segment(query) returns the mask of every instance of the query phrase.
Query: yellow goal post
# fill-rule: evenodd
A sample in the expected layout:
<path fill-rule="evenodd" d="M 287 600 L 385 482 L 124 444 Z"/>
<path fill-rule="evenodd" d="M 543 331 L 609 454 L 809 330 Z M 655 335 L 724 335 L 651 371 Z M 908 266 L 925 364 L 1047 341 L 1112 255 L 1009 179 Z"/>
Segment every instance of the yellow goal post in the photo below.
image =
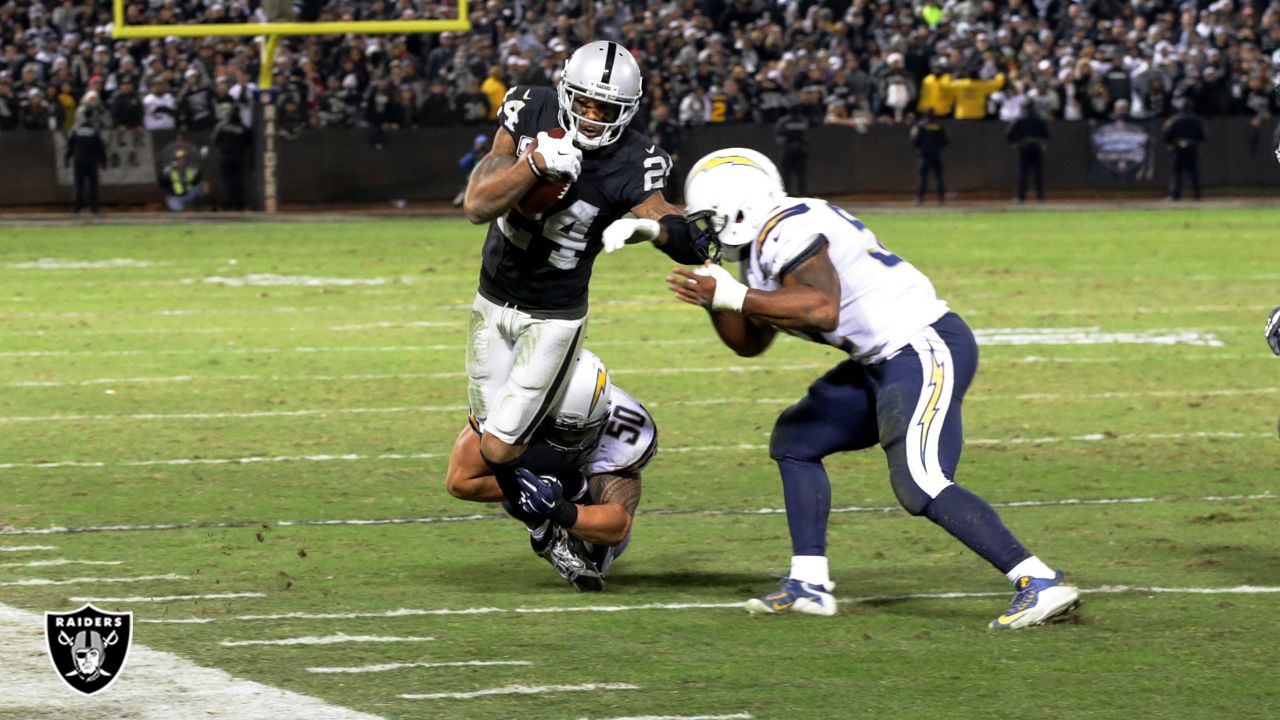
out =
<path fill-rule="evenodd" d="M 125 0 L 112 0 L 113 10 L 112 37 L 118 39 L 150 39 L 174 37 L 192 38 L 205 37 L 263 37 L 258 87 L 259 91 L 272 91 L 274 61 L 281 36 L 330 35 L 400 35 L 447 32 L 468 32 L 471 28 L 468 12 L 468 0 L 457 0 L 457 17 L 452 19 L 351 21 L 347 22 L 300 22 L 224 23 L 177 25 L 130 25 L 126 23 Z M 263 189 L 263 210 L 268 213 L 276 213 L 277 201 L 275 130 L 276 114 L 273 102 L 262 103 L 264 141 L 262 149 Z"/>

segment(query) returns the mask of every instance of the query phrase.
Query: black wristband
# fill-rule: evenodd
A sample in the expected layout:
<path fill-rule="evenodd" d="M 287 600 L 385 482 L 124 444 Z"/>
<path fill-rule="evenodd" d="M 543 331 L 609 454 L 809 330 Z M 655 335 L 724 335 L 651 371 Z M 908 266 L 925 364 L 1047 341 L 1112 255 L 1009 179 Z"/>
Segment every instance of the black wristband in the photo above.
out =
<path fill-rule="evenodd" d="M 527 161 L 535 177 L 542 179 L 546 174 L 538 168 L 534 160 L 534 153 L 530 152 L 527 156 Z"/>
<path fill-rule="evenodd" d="M 659 221 L 660 225 L 667 230 L 667 239 L 660 249 L 678 263 L 689 265 L 700 265 L 707 258 L 705 254 L 698 251 L 694 246 L 692 233 L 688 222 L 682 215 L 673 214 L 662 217 Z"/>
<path fill-rule="evenodd" d="M 576 524 L 578 516 L 578 505 L 561 498 L 548 514 L 549 519 L 555 524 L 567 529 L 572 527 Z"/>

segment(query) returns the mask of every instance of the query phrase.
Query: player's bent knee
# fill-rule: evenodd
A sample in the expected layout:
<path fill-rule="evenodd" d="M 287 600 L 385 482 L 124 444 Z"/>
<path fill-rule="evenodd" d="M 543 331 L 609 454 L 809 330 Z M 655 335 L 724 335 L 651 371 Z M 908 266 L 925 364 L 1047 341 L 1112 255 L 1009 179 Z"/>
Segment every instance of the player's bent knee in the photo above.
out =
<path fill-rule="evenodd" d="M 912 516 L 919 516 L 924 514 L 933 499 L 914 479 L 909 472 L 891 472 L 891 482 L 895 496 L 903 508 Z"/>
<path fill-rule="evenodd" d="M 772 431 L 769 445 L 770 457 L 776 461 L 786 459 L 805 461 L 822 460 L 823 454 L 811 444 L 812 434 L 799 419 L 803 412 L 798 405 L 794 405 L 782 412 Z"/>

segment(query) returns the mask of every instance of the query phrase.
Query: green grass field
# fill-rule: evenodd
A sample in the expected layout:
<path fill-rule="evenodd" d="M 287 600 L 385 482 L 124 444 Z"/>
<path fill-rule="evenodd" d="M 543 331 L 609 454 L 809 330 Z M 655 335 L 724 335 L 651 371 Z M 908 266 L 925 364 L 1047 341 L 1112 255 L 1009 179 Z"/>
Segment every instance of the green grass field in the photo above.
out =
<path fill-rule="evenodd" d="M 663 448 L 648 469 L 632 544 L 599 595 L 578 595 L 529 550 L 524 529 L 486 507 L 453 500 L 442 488 L 448 450 L 466 418 L 463 344 L 484 230 L 451 220 L 0 228 L 0 604 L 35 612 L 79 608 L 83 599 L 257 593 L 253 597 L 98 603 L 137 616 L 134 642 L 248 679 L 388 718 L 524 718 L 563 720 L 648 716 L 888 718 L 1273 718 L 1280 715 L 1280 686 L 1274 680 L 1280 634 L 1276 419 L 1280 409 L 1280 366 L 1260 337 L 1267 310 L 1280 301 L 1275 261 L 1280 212 L 1263 210 L 866 215 L 886 245 L 921 268 L 985 342 L 980 370 L 965 406 L 967 447 L 957 479 L 992 502 L 1034 553 L 1069 572 L 1088 594 L 1075 622 L 1002 635 L 985 627 L 1008 603 L 1009 583 L 930 523 L 896 510 L 879 449 L 830 459 L 834 501 L 829 555 L 842 606 L 838 617 L 752 617 L 731 605 L 773 588 L 791 553 L 783 514 L 780 483 L 764 446 L 774 418 L 839 356 L 816 345 L 782 339 L 761 358 L 739 359 L 716 341 L 703 312 L 669 298 L 662 279 L 672 264 L 652 248 L 632 248 L 596 262 L 588 344 L 658 420 Z M 15 684 L 1 659 L 0 717 L 95 717 L 91 700 L 72 705 Z M 434 640 L 246 646 L 221 643 L 341 634 Z M 405 700 L 399 696 L 583 684 L 614 689 Z M 309 668 L 468 661 L 528 664 L 419 666 L 360 673 L 313 673 Z M 243 716 L 193 700 L 167 717 Z M 28 565 L 57 558 L 119 565 Z M 104 698 L 130 684 L 128 666 Z"/>

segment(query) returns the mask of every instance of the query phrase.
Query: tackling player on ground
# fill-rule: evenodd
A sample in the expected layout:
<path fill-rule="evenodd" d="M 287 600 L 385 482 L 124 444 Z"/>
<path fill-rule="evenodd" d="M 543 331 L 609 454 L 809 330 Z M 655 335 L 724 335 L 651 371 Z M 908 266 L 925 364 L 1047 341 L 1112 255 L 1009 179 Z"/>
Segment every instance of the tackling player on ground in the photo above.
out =
<path fill-rule="evenodd" d="M 779 591 L 747 603 L 751 612 L 797 612 L 831 616 L 836 610 L 825 552 L 831 488 L 822 460 L 830 454 L 880 445 L 886 453 L 894 495 L 909 513 L 928 517 L 1006 575 L 1017 589 L 1011 607 L 990 624 L 992 628 L 1007 629 L 1036 625 L 1062 617 L 1079 603 L 1079 590 L 1022 546 L 987 502 L 953 482 L 962 447 L 961 402 L 977 368 L 977 346 L 968 325 L 941 300 L 927 277 L 887 248 L 857 219 L 823 200 L 787 198 L 777 171 L 763 155 L 746 149 L 727 149 L 706 156 L 693 166 L 686 185 L 687 215 L 725 259 L 740 261 L 745 284 L 711 261 L 694 271 L 677 268 L 667 285 L 681 300 L 707 308 L 720 339 L 742 356 L 756 356 L 768 348 L 778 330 L 844 350 L 851 356 L 812 384 L 806 397 L 782 413 L 773 430 L 769 451 L 780 470 L 794 553 L 789 576 Z"/>
<path fill-rule="evenodd" d="M 529 449 L 529 439 L 560 393 L 584 337 L 588 308 L 588 283 L 595 258 L 603 247 L 650 240 L 679 263 L 700 263 L 685 217 L 661 195 L 672 164 L 666 152 L 628 127 L 641 98 L 641 71 L 631 54 L 616 42 L 596 41 L 581 47 L 567 61 L 557 88 L 517 86 L 508 91 L 499 110 L 493 149 L 474 169 L 465 194 L 464 210 L 471 223 L 488 223 L 478 293 L 473 303 L 467 352 L 468 396 L 473 419 L 484 428 L 474 457 L 487 463 L 508 501 L 518 501 L 517 467 L 560 477 L 568 471 L 563 461 L 545 447 Z M 558 201 L 529 218 L 517 209 L 522 198 L 543 179 L 572 183 Z M 555 128 L 565 130 L 563 138 L 552 136 Z"/>
<path fill-rule="evenodd" d="M 580 591 L 599 591 L 614 560 L 626 549 L 641 494 L 641 472 L 657 451 L 657 429 L 647 410 L 624 390 L 611 384 L 605 367 L 593 353 L 582 349 L 559 405 L 551 410 L 533 437 L 533 443 L 547 446 L 563 454 L 576 469 L 566 477 L 540 476 L 522 467 L 516 471 L 520 497 L 515 504 L 508 503 L 489 468 L 476 459 L 481 429 L 472 421 L 461 432 L 452 451 L 446 482 L 449 493 L 460 499 L 482 502 L 502 502 L 510 514 L 526 523 L 534 550 Z"/>

